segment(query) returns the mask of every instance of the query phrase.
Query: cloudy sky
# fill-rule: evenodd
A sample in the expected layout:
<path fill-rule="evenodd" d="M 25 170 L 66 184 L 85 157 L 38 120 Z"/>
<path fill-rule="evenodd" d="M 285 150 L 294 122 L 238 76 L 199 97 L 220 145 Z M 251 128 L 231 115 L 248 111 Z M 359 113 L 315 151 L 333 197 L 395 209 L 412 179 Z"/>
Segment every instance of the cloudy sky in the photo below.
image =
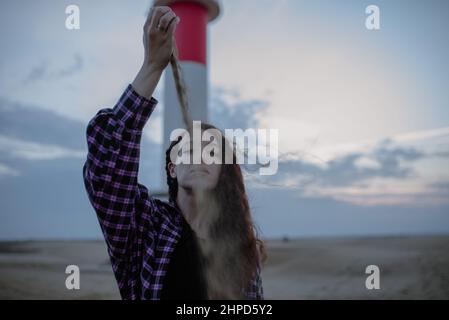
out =
<path fill-rule="evenodd" d="M 449 233 L 449 64 L 447 60 L 449 53 L 449 3 L 445 1 L 366 1 L 224 0 L 222 15 L 209 26 L 209 60 L 211 121 L 224 129 L 255 127 L 279 129 L 280 161 L 278 175 L 264 178 L 249 170 L 246 177 L 253 213 L 263 235 L 267 237 L 284 236 Z M 7 0 L 0 3 L 0 35 L 2 43 L 0 69 L 0 238 L 93 238 L 101 236 L 97 222 L 84 190 L 81 169 L 86 155 L 85 128 L 88 121 L 99 109 L 113 106 L 128 83 L 132 81 L 142 62 L 141 30 L 150 1 L 105 1 Z M 161 145 L 162 85 L 154 95 L 161 102 L 145 129 L 139 177 L 142 183 L 155 191 L 161 188 Z M 81 15 L 81 30 L 65 29 L 65 7 L 70 4 L 79 5 Z M 365 7 L 375 3 L 380 9 L 380 31 L 370 31 L 365 28 Z"/>

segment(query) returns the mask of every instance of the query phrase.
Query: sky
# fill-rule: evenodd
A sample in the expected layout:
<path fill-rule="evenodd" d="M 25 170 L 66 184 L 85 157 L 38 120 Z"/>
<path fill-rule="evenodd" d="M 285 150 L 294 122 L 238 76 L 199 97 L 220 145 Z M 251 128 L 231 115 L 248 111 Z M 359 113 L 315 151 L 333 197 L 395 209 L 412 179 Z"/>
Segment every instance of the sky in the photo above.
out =
<path fill-rule="evenodd" d="M 279 130 L 279 171 L 275 176 L 262 177 L 249 169 L 245 176 L 253 216 L 264 237 L 404 234 L 449 234 L 449 64 L 446 59 L 449 55 L 449 1 L 374 1 L 223 0 L 220 17 L 208 26 L 208 71 L 210 80 L 209 103 L 211 122 L 222 128 L 270 128 Z M 143 55 L 141 30 L 150 1 L 105 1 L 7 0 L 0 3 L 0 38 L 2 43 L 0 69 L 0 239 L 69 238 L 100 238 L 101 234 L 95 214 L 88 201 L 82 179 L 82 166 L 86 155 L 85 130 L 87 123 L 100 108 L 112 107 L 139 70 Z M 160 102 L 145 128 L 138 179 L 152 190 L 161 190 L 162 96 L 162 80 L 154 95 Z M 80 30 L 68 30 L 65 26 L 65 7 L 74 3 L 80 7 Z M 372 3 L 380 8 L 380 30 L 367 30 L 365 8 Z"/>

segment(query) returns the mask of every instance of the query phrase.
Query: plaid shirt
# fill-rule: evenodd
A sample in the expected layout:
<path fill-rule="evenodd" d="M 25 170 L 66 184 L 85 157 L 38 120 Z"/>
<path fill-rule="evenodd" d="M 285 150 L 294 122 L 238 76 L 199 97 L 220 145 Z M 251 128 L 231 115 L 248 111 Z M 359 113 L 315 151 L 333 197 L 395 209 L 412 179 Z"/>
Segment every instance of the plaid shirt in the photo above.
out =
<path fill-rule="evenodd" d="M 112 266 L 118 285 L 122 299 L 144 299 L 159 300 L 170 257 L 182 232 L 181 213 L 177 206 L 152 197 L 146 187 L 138 182 L 138 174 L 141 138 L 143 128 L 158 102 L 155 98 L 147 99 L 139 95 L 129 84 L 115 107 L 100 110 L 87 125 L 88 156 L 83 168 L 84 183 L 90 201 L 96 212 L 107 246 Z M 259 268 L 257 273 L 245 292 L 247 299 L 263 299 L 263 291 Z"/>

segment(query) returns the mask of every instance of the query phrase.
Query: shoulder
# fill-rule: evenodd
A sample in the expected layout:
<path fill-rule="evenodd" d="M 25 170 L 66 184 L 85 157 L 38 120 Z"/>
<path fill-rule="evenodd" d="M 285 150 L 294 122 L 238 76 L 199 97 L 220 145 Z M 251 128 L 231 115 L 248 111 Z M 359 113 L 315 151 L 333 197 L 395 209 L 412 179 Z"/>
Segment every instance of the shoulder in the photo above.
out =
<path fill-rule="evenodd" d="M 155 204 L 158 208 L 159 210 L 159 214 L 165 218 L 169 219 L 173 222 L 180 222 L 182 221 L 178 219 L 182 216 L 178 208 L 173 204 L 167 201 L 162 200 L 157 198 L 153 198 L 153 200 Z"/>
<path fill-rule="evenodd" d="M 138 210 L 155 224 L 159 225 L 163 222 L 169 222 L 177 226 L 182 222 L 181 217 L 181 213 L 177 207 L 173 204 L 167 201 L 156 198 L 150 194 L 147 187 L 141 184 L 138 184 L 139 193 L 137 199 L 137 210 Z"/>

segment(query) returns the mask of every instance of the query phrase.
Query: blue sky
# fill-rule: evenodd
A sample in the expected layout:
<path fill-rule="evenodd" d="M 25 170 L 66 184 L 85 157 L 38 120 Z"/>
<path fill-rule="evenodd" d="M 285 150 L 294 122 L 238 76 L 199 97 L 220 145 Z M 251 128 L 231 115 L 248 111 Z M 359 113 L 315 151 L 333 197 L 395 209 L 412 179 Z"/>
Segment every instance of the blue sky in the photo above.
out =
<path fill-rule="evenodd" d="M 449 54 L 449 3 L 445 1 L 368 1 L 224 0 L 221 16 L 209 26 L 209 62 L 211 120 L 222 128 L 255 127 L 279 129 L 280 162 L 278 175 L 262 178 L 249 171 L 246 178 L 253 214 L 264 236 L 283 236 L 401 234 L 449 232 L 449 69 L 447 58 Z M 141 30 L 150 1 L 97 1 L 2 1 L 0 5 L 0 35 L 2 42 L 0 65 L 0 238 L 92 238 L 102 236 L 83 188 L 81 170 L 86 151 L 84 138 L 86 122 L 101 108 L 112 107 L 127 84 L 133 80 L 142 60 Z M 161 102 L 146 127 L 141 156 L 140 180 L 151 189 L 160 189 L 162 89 L 160 85 L 155 95 Z M 72 31 L 65 29 L 65 7 L 70 4 L 78 4 L 81 14 L 81 30 Z M 365 7 L 372 3 L 380 7 L 381 30 L 369 32 L 365 27 Z"/>

